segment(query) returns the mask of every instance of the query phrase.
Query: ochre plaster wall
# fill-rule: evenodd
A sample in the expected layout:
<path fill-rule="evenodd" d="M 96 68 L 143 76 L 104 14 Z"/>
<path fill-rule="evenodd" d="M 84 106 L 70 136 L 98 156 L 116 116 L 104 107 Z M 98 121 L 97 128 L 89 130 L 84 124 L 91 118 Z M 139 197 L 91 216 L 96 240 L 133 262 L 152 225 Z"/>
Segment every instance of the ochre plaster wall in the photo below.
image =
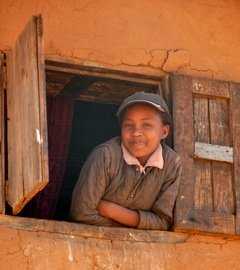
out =
<path fill-rule="evenodd" d="M 32 14 L 42 13 L 44 22 L 45 56 L 61 56 L 77 60 L 86 65 L 98 66 L 131 71 L 147 74 L 160 75 L 169 72 L 174 72 L 227 80 L 240 81 L 240 0 L 203 0 L 195 1 L 123 0 L 108 1 L 74 0 L 44 0 L 14 1 L 0 0 L 0 50 L 4 51 L 9 50 Z M 27 227 L 23 229 L 0 223 L 0 269 L 123 269 L 159 269 L 170 270 L 174 269 L 199 270 L 240 269 L 240 240 L 236 238 L 183 234 L 166 233 L 164 237 L 155 241 L 126 240 L 108 237 L 99 238 L 96 236 L 74 235 L 70 232 L 64 233 L 61 228 L 56 232 L 45 232 L 41 229 L 32 230 Z M 110 230 L 107 235 L 112 235 Z"/>
<path fill-rule="evenodd" d="M 95 270 L 99 269 L 112 270 L 177 270 L 231 270 L 240 269 L 240 258 L 239 254 L 240 246 L 240 239 L 220 236 L 205 236 L 183 233 L 163 232 L 157 231 L 149 232 L 137 230 L 118 229 L 89 226 L 62 222 L 32 220 L 20 218 L 20 221 L 14 221 L 14 218 L 0 217 L 0 269 L 16 270 L 33 269 L 41 270 L 52 269 L 57 270 L 74 269 Z"/>
<path fill-rule="evenodd" d="M 195 1 L 179 0 L 168 1 L 156 0 L 149 1 L 145 0 L 118 0 L 112 1 L 100 0 L 96 1 L 86 0 L 73 1 L 53 0 L 24 0 L 2 1 L 0 3 L 0 50 L 6 50 L 10 49 L 14 41 L 32 14 L 43 14 L 44 26 L 45 50 L 47 56 L 55 55 L 78 59 L 82 64 L 134 71 L 147 74 L 159 75 L 168 72 L 174 72 L 227 80 L 240 81 L 240 0 L 199 0 Z"/>

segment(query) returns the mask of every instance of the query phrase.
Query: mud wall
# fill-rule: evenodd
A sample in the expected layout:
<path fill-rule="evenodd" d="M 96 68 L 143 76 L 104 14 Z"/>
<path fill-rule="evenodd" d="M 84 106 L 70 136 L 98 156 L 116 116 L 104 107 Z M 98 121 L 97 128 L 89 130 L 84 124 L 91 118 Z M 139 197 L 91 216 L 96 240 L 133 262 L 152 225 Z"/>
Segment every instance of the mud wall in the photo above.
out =
<path fill-rule="evenodd" d="M 35 0 L 0 1 L 0 50 L 9 50 L 15 40 L 32 14 L 42 14 L 44 23 L 45 52 L 47 56 L 57 55 L 77 60 L 86 65 L 101 66 L 115 69 L 128 70 L 148 74 L 159 75 L 169 72 L 174 72 L 227 80 L 240 81 L 240 66 L 239 62 L 240 54 L 240 19 L 239 15 L 240 9 L 240 2 L 236 0 L 207 0 L 189 1 L 185 0 L 161 1 L 155 0 L 151 1 L 125 0 L 108 1 L 102 0 L 95 1 L 87 0 L 74 1 Z"/>
<path fill-rule="evenodd" d="M 56 270 L 75 269 L 94 270 L 98 269 L 113 270 L 117 269 L 120 270 L 177 270 L 204 270 L 209 269 L 214 270 L 229 269 L 233 270 L 240 269 L 240 259 L 239 255 L 240 243 L 240 238 L 223 236 L 205 236 L 197 234 L 153 231 L 147 231 L 124 229 L 98 227 L 62 222 L 48 221 L 0 216 L 0 269 L 16 270 L 34 269 L 41 270 L 52 269 Z"/>

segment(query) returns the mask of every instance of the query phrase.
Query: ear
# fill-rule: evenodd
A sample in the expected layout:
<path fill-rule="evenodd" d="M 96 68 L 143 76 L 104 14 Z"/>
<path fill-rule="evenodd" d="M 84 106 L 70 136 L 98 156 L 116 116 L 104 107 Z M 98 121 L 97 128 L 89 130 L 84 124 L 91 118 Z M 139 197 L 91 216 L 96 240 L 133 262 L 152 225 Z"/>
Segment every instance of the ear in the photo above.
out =
<path fill-rule="evenodd" d="M 170 130 L 170 126 L 168 125 L 164 125 L 163 128 L 162 138 L 160 139 L 165 139 L 168 135 Z"/>

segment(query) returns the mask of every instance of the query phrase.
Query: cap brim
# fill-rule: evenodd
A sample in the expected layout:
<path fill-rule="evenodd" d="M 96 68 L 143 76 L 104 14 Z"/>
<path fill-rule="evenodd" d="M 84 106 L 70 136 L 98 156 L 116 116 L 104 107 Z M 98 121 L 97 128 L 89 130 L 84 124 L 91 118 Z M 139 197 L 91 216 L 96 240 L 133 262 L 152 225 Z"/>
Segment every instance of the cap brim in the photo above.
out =
<path fill-rule="evenodd" d="M 117 112 L 117 116 L 118 116 L 128 107 L 132 105 L 142 103 L 151 105 L 160 111 L 165 112 L 167 112 L 158 104 L 154 103 L 150 101 L 144 100 L 140 100 L 141 99 L 137 100 L 134 100 L 130 101 L 121 108 L 118 109 L 122 109 L 121 110 Z"/>

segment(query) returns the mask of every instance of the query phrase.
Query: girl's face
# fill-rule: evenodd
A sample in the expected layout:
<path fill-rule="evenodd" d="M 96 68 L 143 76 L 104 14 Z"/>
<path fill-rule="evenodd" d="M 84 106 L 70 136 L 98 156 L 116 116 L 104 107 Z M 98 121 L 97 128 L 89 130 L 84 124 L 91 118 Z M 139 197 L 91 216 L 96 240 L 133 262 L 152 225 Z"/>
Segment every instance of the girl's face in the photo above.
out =
<path fill-rule="evenodd" d="M 126 112 L 124 113 L 121 128 L 121 138 L 123 144 L 131 154 L 137 158 L 143 166 L 154 151 L 155 151 L 159 144 L 162 139 L 166 138 L 169 132 L 169 125 L 164 125 L 157 110 L 150 105 L 144 104 L 135 104 L 126 109 Z"/>

